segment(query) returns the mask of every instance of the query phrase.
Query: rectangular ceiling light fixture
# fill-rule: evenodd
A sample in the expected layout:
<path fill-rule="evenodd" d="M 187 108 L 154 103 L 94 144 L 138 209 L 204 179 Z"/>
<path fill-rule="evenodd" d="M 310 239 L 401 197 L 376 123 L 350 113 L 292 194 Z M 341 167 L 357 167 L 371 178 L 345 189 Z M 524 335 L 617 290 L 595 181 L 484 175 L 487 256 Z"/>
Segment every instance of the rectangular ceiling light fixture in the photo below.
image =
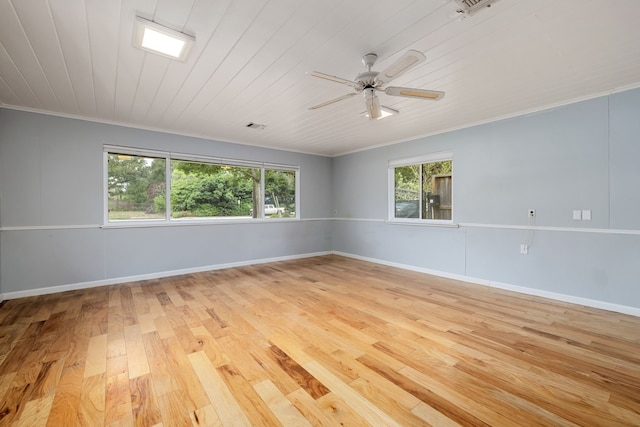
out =
<path fill-rule="evenodd" d="M 186 34 L 182 33 L 143 18 L 136 16 L 133 40 L 133 45 L 137 48 L 175 60 L 184 61 L 194 42 L 195 38 Z"/>

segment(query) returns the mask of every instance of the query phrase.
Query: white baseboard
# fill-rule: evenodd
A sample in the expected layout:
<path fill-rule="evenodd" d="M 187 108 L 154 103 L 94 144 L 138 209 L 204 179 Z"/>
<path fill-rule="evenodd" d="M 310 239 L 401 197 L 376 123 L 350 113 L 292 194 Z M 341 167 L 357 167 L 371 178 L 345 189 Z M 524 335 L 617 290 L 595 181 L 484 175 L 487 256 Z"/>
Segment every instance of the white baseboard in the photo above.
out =
<path fill-rule="evenodd" d="M 333 254 L 360 260 L 403 269 L 467 282 L 530 295 L 542 297 L 564 302 L 626 314 L 640 317 L 640 308 L 622 305 L 580 297 L 515 285 L 498 282 L 445 272 L 403 264 L 388 261 L 375 258 L 365 257 L 333 250 Z"/>
<path fill-rule="evenodd" d="M 616 304 L 526 287 L 498 282 L 409 265 L 337 251 L 325 251 L 321 252 L 309 253 L 288 256 L 259 259 L 182 269 L 93 281 L 77 283 L 20 291 L 0 293 L 0 301 L 55 293 L 137 281 L 154 279 L 179 275 L 237 267 L 313 257 L 333 254 L 346 257 L 374 263 L 466 282 L 541 297 L 636 316 L 640 317 L 640 308 Z"/>
<path fill-rule="evenodd" d="M 167 271 L 108 279 L 54 286 L 50 287 L 11 292 L 0 294 L 0 303 L 3 298 L 7 300 L 55 293 L 117 284 L 145 280 L 188 274 L 217 270 L 228 268 L 268 263 L 273 262 L 299 259 L 332 254 L 334 252 L 328 251 L 269 258 L 250 260 L 237 262 L 203 266 L 185 269 Z"/>

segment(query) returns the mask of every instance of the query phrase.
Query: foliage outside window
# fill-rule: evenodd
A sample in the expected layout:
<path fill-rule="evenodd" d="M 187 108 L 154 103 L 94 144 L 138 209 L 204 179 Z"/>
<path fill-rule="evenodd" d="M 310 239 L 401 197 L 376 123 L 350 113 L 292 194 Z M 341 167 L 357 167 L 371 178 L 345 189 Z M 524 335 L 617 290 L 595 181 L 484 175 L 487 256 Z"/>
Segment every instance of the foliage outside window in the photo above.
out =
<path fill-rule="evenodd" d="M 433 156 L 429 156 L 401 161 L 390 162 L 390 168 L 393 185 L 392 202 L 393 208 L 391 216 L 394 219 L 415 219 L 452 221 L 452 162 L 450 152 Z"/>
<path fill-rule="evenodd" d="M 165 220 L 165 205 L 158 205 L 158 200 L 165 200 L 166 184 L 166 159 L 124 154 L 108 153 L 108 221 L 129 220 Z"/>
<path fill-rule="evenodd" d="M 260 168 L 254 168 L 171 160 L 171 189 L 170 202 L 171 210 L 170 219 L 233 217 L 251 216 L 253 205 L 259 203 L 260 185 Z"/>
<path fill-rule="evenodd" d="M 285 170 L 265 169 L 265 199 L 264 210 L 265 218 L 270 218 L 286 216 L 287 217 L 296 217 L 296 193 L 295 189 L 296 177 L 294 171 Z"/>
<path fill-rule="evenodd" d="M 268 218 L 296 218 L 296 169 L 274 168 L 248 162 L 226 162 L 216 159 L 197 161 L 184 159 L 168 154 L 164 157 L 126 154 L 107 152 L 107 187 L 108 221 L 198 220 Z"/>

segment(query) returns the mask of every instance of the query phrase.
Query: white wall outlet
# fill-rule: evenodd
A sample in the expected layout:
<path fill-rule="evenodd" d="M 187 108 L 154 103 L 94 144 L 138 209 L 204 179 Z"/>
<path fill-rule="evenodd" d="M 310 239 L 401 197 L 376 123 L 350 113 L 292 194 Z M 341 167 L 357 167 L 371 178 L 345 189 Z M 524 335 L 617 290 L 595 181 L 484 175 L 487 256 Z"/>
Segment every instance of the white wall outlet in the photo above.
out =
<path fill-rule="evenodd" d="M 529 209 L 528 212 L 528 217 L 531 218 L 535 217 L 536 213 L 535 209 Z"/>
<path fill-rule="evenodd" d="M 338 211 L 337 210 L 333 210 L 333 214 L 335 217 L 338 213 Z"/>
<path fill-rule="evenodd" d="M 591 210 L 582 210 L 581 212 L 582 220 L 591 220 Z"/>
<path fill-rule="evenodd" d="M 528 254 L 528 245 L 526 244 L 521 244 L 520 247 L 520 253 L 523 254 Z"/>
<path fill-rule="evenodd" d="M 582 211 L 580 210 L 573 210 L 573 220 L 581 220 L 582 218 Z"/>

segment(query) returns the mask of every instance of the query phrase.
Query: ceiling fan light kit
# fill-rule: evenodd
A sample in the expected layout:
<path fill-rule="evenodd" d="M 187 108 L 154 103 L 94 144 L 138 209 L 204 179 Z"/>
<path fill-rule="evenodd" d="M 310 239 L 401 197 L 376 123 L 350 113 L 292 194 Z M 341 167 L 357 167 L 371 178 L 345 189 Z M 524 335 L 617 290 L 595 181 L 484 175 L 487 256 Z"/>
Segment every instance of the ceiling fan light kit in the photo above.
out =
<path fill-rule="evenodd" d="M 381 106 L 381 113 L 377 120 L 383 119 L 390 116 L 399 114 L 399 111 L 388 107 Z M 369 119 L 371 117 L 370 116 L 367 111 L 364 111 L 359 114 Z"/>
<path fill-rule="evenodd" d="M 378 98 L 375 94 L 375 88 L 368 88 L 363 91 L 368 115 L 369 119 L 377 119 L 381 118 L 382 113 L 380 104 Z"/>
<path fill-rule="evenodd" d="M 309 110 L 315 110 L 349 98 L 356 94 L 363 93 L 366 109 L 366 115 L 371 120 L 375 120 L 399 113 L 397 111 L 381 105 L 376 91 L 383 92 L 387 95 L 427 100 L 440 100 L 445 92 L 405 87 L 391 87 L 383 88 L 384 85 L 407 72 L 427 59 L 421 51 L 409 50 L 381 72 L 371 71 L 378 57 L 375 53 L 369 53 L 363 56 L 362 61 L 368 70 L 357 75 L 354 80 L 350 80 L 316 71 L 308 73 L 312 76 L 352 87 L 355 92 L 309 107 Z M 387 114 L 382 113 L 387 109 Z"/>

